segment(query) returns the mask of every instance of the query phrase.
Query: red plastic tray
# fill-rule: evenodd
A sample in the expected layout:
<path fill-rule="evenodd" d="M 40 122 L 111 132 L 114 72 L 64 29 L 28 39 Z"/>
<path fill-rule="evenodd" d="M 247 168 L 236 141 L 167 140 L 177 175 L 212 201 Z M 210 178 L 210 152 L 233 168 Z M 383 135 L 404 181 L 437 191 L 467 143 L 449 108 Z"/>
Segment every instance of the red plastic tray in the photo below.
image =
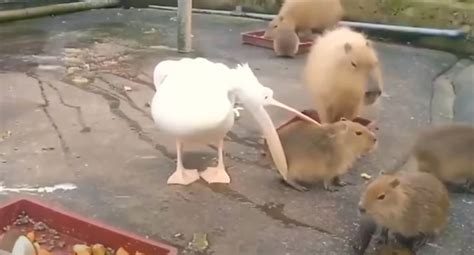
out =
<path fill-rule="evenodd" d="M 301 113 L 319 122 L 320 122 L 319 116 L 316 110 L 302 110 Z M 277 130 L 278 131 L 282 128 L 296 121 L 303 121 L 299 116 L 295 116 L 295 117 L 286 122 L 278 127 Z M 352 121 L 360 123 L 362 125 L 367 126 L 373 122 L 367 119 L 358 117 Z M 377 129 L 376 127 L 373 128 Z"/>
<path fill-rule="evenodd" d="M 248 44 L 260 47 L 271 49 L 273 50 L 273 40 L 271 39 L 265 39 L 263 36 L 265 32 L 265 30 L 257 30 L 259 31 L 254 31 L 242 33 L 242 40 L 244 44 Z M 309 51 L 314 41 L 310 40 L 308 41 L 304 41 L 300 42 L 299 47 L 298 53 L 296 54 L 300 54 L 305 53 Z"/>
<path fill-rule="evenodd" d="M 71 245 L 85 243 L 90 245 L 98 243 L 116 250 L 121 247 L 125 248 L 132 255 L 137 251 L 141 252 L 148 255 L 177 255 L 177 249 L 171 246 L 146 239 L 140 237 L 82 217 L 62 210 L 58 208 L 43 204 L 39 202 L 27 199 L 20 199 L 0 207 L 0 236 L 4 234 L 4 227 L 11 226 L 16 219 L 18 215 L 24 211 L 28 216 L 36 221 L 40 221 L 59 232 L 66 242 L 66 246 L 70 251 L 60 250 L 54 250 L 52 254 L 63 255 L 72 253 Z"/>

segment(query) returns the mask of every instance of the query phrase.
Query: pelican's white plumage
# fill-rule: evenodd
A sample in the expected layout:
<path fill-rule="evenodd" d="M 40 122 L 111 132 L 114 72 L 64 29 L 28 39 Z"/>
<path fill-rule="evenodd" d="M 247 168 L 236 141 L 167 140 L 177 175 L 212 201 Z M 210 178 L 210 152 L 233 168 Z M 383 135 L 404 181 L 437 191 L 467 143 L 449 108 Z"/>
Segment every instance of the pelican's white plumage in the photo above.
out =
<path fill-rule="evenodd" d="M 274 160 L 282 176 L 286 177 L 287 165 L 280 141 L 270 118 L 262 106 L 275 105 L 296 113 L 301 117 L 309 121 L 314 121 L 296 110 L 284 105 L 273 99 L 273 91 L 261 85 L 247 64 L 240 65 L 232 69 L 221 63 L 215 63 L 203 58 L 184 58 L 180 60 L 167 60 L 159 63 L 154 69 L 154 82 L 156 89 L 151 106 L 152 116 L 157 126 L 164 132 L 176 138 L 177 154 L 177 169 L 168 179 L 168 184 L 181 184 L 186 185 L 200 178 L 196 169 L 189 170 L 185 169 L 182 163 L 182 145 L 189 142 L 212 143 L 218 143 L 218 166 L 210 167 L 203 171 L 200 176 L 210 183 L 218 182 L 223 183 L 230 183 L 230 178 L 226 172 L 223 162 L 223 139 L 234 123 L 234 105 L 236 96 L 252 114 L 259 123 L 267 139 Z"/>
<path fill-rule="evenodd" d="M 165 71 L 166 75 L 162 74 L 158 75 L 159 84 L 152 101 L 152 115 L 155 122 L 159 128 L 165 132 L 177 137 L 194 140 L 199 140 L 208 141 L 209 134 L 218 136 L 227 132 L 233 124 L 233 107 L 234 103 L 233 96 L 229 96 L 229 84 L 228 79 L 230 70 L 223 65 L 214 63 L 202 58 L 192 59 L 185 58 L 180 61 L 176 61 L 165 63 L 163 62 L 159 64 L 156 69 Z M 166 64 L 165 69 L 158 69 L 159 65 L 163 63 Z M 155 74 L 160 72 L 155 71 Z"/>

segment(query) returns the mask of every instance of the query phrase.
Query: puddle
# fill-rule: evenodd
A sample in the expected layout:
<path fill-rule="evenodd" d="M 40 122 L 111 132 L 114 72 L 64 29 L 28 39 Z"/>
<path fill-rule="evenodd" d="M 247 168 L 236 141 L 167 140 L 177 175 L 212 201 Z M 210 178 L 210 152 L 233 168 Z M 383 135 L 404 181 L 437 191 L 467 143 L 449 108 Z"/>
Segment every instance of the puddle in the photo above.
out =
<path fill-rule="evenodd" d="M 157 27 L 142 23 L 143 22 L 129 21 L 118 22 L 112 21 L 110 22 L 105 22 L 94 24 L 93 27 L 80 29 L 74 32 L 77 36 L 77 40 L 75 43 L 71 42 L 68 46 L 73 47 L 86 47 L 98 42 L 104 42 L 104 39 L 111 38 L 115 41 L 123 41 L 127 46 L 135 48 L 147 48 L 154 45 L 160 44 L 160 39 L 163 38 L 161 30 Z"/>
<path fill-rule="evenodd" d="M 35 55 L 43 53 L 44 44 L 48 39 L 49 33 L 43 30 L 31 28 L 24 26 L 3 25 L 0 31 L 2 43 L 2 47 L 0 47 L 0 55 L 14 55 L 18 54 L 31 55 Z"/>
<path fill-rule="evenodd" d="M 148 46 L 164 44 L 160 41 L 163 31 L 158 26 L 137 21 L 128 20 L 124 17 L 117 16 L 120 11 L 113 11 L 99 17 L 92 15 L 92 21 L 84 22 L 92 12 L 83 12 L 81 16 L 73 14 L 54 17 L 46 17 L 33 20 L 23 20 L 11 23 L 7 23 L 0 27 L 0 32 L 2 39 L 2 47 L 0 47 L 0 70 L 7 71 L 18 71 L 25 72 L 34 68 L 38 68 L 43 71 L 61 72 L 64 66 L 72 74 L 70 67 L 81 64 L 94 66 L 86 68 L 100 71 L 109 72 L 126 77 L 138 75 L 138 69 L 129 74 L 131 69 L 136 69 L 137 66 L 126 62 L 135 60 L 128 55 L 130 51 L 142 50 L 155 51 Z M 63 57 L 66 48 L 89 49 L 93 54 L 85 54 L 87 58 L 83 63 L 64 63 L 64 59 L 53 59 Z M 69 80 L 82 80 L 78 83 L 92 83 L 91 76 L 81 75 L 78 77 L 73 77 Z M 37 59 L 31 56 L 40 56 Z M 89 79 L 86 82 L 83 78 Z"/>

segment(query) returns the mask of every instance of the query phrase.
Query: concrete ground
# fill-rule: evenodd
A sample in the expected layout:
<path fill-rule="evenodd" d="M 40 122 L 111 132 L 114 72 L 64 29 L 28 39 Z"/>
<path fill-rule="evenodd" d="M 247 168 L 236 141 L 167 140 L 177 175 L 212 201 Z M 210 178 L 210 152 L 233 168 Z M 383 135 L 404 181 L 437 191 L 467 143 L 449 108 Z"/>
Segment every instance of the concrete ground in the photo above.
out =
<path fill-rule="evenodd" d="M 405 158 L 407 149 L 418 131 L 434 123 L 457 121 L 472 122 L 473 64 L 468 58 L 462 60 L 449 53 L 377 42 L 388 96 L 383 98 L 379 115 L 379 148 L 374 154 L 360 160 L 344 179 L 356 184 L 342 188 L 339 192 L 329 193 L 318 187 L 302 194 L 281 184 L 277 171 L 260 156 L 259 129 L 245 110 L 224 143 L 227 155 L 225 159 L 232 181 L 230 185 L 209 185 L 201 181 L 185 187 L 166 185 L 166 179 L 175 169 L 175 153 L 174 142 L 155 128 L 150 116 L 149 103 L 154 93 L 151 77 L 153 68 L 159 61 L 185 56 L 175 52 L 176 26 L 174 13 L 151 10 L 130 10 L 108 9 L 2 24 L 0 55 L 0 181 L 0 202 L 24 195 L 33 196 L 84 215 L 178 247 L 183 254 L 349 254 L 348 239 L 356 227 L 358 198 L 364 186 L 361 172 L 375 176 L 381 170 L 391 169 Z M 276 98 L 298 109 L 310 108 L 311 104 L 299 78 L 306 56 L 289 59 L 276 58 L 270 50 L 240 44 L 240 32 L 265 27 L 262 21 L 216 16 L 194 15 L 194 53 L 190 56 L 200 56 L 230 64 L 248 61 L 262 83 L 274 89 Z M 474 253 L 474 196 L 453 194 L 453 210 L 449 226 L 440 239 L 424 248 L 422 254 L 468 255 Z M 74 183 L 78 189 L 45 194 L 8 192 L 5 188 L 50 186 L 63 183 Z M 185 165 L 205 167 L 215 156 L 215 150 L 202 147 L 186 155 Z M 199 252 L 191 245 L 194 234 L 206 234 L 209 245 Z M 292 116 L 269 108 L 273 120 L 278 126 Z"/>

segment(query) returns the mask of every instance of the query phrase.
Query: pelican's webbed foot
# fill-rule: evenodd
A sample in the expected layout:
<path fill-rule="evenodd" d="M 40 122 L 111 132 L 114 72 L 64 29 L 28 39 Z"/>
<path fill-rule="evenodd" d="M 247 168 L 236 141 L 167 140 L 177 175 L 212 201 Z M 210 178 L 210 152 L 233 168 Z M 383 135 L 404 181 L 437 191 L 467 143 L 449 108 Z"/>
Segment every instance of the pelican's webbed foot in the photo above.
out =
<path fill-rule="evenodd" d="M 209 167 L 200 174 L 200 175 L 206 182 L 211 183 L 230 183 L 230 177 L 226 171 L 225 168 L 223 161 L 223 139 L 221 139 L 218 143 L 218 163 L 216 167 Z"/>
<path fill-rule="evenodd" d="M 200 175 L 206 182 L 211 183 L 230 183 L 230 177 L 227 172 L 226 172 L 224 167 L 216 166 L 218 167 L 209 167 L 200 174 Z"/>
<path fill-rule="evenodd" d="M 176 170 L 168 179 L 167 184 L 175 184 L 186 185 L 190 184 L 194 182 L 200 178 L 199 173 L 196 169 L 185 169 L 182 162 L 182 142 L 178 140 L 176 141 L 177 157 L 177 165 Z"/>
<path fill-rule="evenodd" d="M 174 184 L 187 185 L 192 183 L 196 181 L 201 177 L 196 169 L 188 170 L 190 169 L 186 169 L 182 168 L 184 169 L 177 169 L 168 179 L 167 183 L 170 184 Z"/>

